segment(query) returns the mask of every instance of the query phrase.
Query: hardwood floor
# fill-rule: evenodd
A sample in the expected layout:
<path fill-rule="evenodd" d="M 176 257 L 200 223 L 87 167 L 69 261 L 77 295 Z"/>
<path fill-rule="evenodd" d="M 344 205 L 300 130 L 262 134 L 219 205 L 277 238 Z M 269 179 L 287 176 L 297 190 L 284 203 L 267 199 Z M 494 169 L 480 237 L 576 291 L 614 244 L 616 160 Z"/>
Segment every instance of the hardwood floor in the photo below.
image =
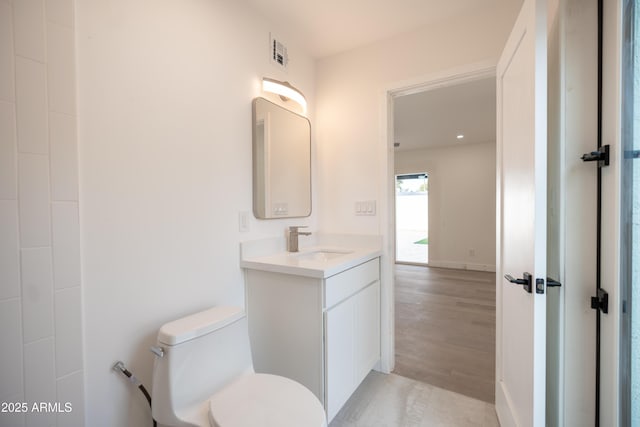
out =
<path fill-rule="evenodd" d="M 495 347 L 495 273 L 400 265 L 396 265 L 395 276 L 395 297 L 396 361 L 394 373 L 487 402 L 494 403 Z"/>

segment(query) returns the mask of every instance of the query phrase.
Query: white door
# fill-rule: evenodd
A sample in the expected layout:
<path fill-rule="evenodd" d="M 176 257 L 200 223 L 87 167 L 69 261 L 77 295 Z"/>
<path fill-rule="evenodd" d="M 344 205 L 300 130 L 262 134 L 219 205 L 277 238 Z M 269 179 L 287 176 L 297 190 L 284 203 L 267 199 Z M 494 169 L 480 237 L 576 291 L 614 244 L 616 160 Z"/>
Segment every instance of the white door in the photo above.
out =
<path fill-rule="evenodd" d="M 546 190 L 547 86 L 546 79 L 547 67 L 546 0 L 525 0 L 497 67 L 497 204 L 496 371 L 496 409 L 502 426 L 545 426 L 545 361 L 546 315 L 545 285 L 546 273 Z M 510 274 L 514 280 L 522 281 L 525 273 L 531 274 L 531 292 L 525 290 L 526 285 L 511 283 L 503 277 Z M 536 279 L 542 279 L 541 293 L 537 293 Z"/>

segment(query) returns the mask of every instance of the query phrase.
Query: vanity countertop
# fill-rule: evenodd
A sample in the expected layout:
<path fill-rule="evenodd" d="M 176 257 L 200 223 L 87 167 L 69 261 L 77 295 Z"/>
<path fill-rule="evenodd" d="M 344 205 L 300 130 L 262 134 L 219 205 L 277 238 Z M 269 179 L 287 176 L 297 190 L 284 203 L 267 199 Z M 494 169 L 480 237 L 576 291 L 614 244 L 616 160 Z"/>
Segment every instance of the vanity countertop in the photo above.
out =
<path fill-rule="evenodd" d="M 323 245 L 302 248 L 299 252 L 280 252 L 272 254 L 245 258 L 241 259 L 240 266 L 244 268 L 309 277 L 322 279 L 327 278 L 382 255 L 382 251 L 377 245 L 356 247 L 331 246 Z"/>

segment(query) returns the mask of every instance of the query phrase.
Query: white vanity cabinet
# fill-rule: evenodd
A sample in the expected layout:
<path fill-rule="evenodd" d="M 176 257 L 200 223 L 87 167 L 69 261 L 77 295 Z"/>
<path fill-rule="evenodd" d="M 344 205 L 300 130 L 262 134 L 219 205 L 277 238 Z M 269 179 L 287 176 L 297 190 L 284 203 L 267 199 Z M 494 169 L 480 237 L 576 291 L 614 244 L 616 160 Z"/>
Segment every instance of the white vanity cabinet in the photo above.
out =
<path fill-rule="evenodd" d="M 340 409 L 380 358 L 380 304 L 379 257 L 367 261 L 326 278 L 321 278 L 252 269 L 246 269 L 247 310 L 255 371 L 281 375 L 291 378 L 305 385 L 323 402 L 329 422 Z"/>

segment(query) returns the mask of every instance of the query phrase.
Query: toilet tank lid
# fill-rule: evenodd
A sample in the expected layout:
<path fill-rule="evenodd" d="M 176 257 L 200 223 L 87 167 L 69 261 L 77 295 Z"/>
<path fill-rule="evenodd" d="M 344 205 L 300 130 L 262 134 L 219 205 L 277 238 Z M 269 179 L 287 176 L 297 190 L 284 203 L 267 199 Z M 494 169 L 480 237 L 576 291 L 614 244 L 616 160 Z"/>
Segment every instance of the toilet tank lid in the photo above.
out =
<path fill-rule="evenodd" d="M 168 345 L 176 345 L 207 334 L 232 323 L 245 316 L 244 310 L 240 307 L 224 306 L 217 306 L 165 324 L 160 328 L 158 335 L 158 341 L 163 344 Z"/>

